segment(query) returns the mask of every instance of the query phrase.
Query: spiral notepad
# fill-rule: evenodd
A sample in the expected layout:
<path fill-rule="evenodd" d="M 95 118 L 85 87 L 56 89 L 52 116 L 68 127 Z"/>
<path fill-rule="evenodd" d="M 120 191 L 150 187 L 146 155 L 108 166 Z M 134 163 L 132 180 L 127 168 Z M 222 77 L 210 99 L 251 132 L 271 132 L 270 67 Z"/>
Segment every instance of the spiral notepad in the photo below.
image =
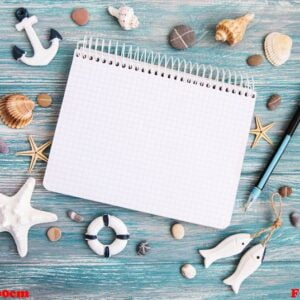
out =
<path fill-rule="evenodd" d="M 254 91 L 253 80 L 241 74 L 197 64 L 140 49 L 115 42 L 89 38 L 79 42 L 75 51 L 47 168 L 44 183 L 45 187 L 52 191 L 144 212 L 217 228 L 223 228 L 229 225 L 233 209 L 256 96 Z"/>

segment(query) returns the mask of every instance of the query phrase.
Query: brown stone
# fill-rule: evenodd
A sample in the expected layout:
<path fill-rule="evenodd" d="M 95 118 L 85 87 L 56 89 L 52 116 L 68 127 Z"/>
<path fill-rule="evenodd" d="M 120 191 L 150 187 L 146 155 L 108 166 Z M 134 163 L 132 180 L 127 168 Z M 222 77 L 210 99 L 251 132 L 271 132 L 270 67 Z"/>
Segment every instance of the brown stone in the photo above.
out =
<path fill-rule="evenodd" d="M 281 99 L 280 95 L 276 94 L 273 94 L 269 99 L 267 103 L 267 107 L 269 110 L 273 110 L 277 109 L 281 102 Z"/>
<path fill-rule="evenodd" d="M 60 229 L 61 228 L 56 227 L 52 227 L 48 229 L 47 234 L 49 240 L 54 242 L 60 240 L 62 235 L 62 233 Z"/>
<path fill-rule="evenodd" d="M 39 105 L 39 106 L 44 107 L 49 107 L 52 103 L 52 97 L 45 93 L 42 93 L 37 96 L 37 101 Z"/>
<path fill-rule="evenodd" d="M 247 58 L 247 64 L 250 66 L 258 66 L 262 64 L 264 60 L 263 56 L 261 55 L 255 54 L 257 55 L 252 55 Z"/>
<path fill-rule="evenodd" d="M 292 188 L 288 186 L 283 186 L 279 188 L 278 193 L 283 197 L 289 197 L 292 193 Z"/>
<path fill-rule="evenodd" d="M 175 26 L 172 30 L 169 35 L 169 42 L 172 47 L 178 49 L 185 49 L 190 47 L 194 44 L 196 40 L 196 36 L 194 30 L 193 32 L 192 28 L 186 25 L 178 25 L 180 26 Z"/>
<path fill-rule="evenodd" d="M 82 26 L 87 24 L 89 20 L 89 15 L 88 11 L 84 8 L 77 8 L 73 10 L 71 16 L 72 19 L 77 25 Z"/>

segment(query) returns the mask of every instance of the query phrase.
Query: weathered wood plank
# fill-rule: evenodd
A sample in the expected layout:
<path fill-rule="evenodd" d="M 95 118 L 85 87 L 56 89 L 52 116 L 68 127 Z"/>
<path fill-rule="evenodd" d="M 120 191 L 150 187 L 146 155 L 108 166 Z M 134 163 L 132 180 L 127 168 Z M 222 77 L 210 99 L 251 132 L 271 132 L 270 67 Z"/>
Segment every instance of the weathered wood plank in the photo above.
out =
<path fill-rule="evenodd" d="M 230 288 L 222 283 L 223 279 L 230 275 L 233 270 L 232 265 L 216 265 L 205 271 L 201 265 L 195 266 L 199 275 L 192 280 L 187 280 L 179 274 L 180 263 L 166 264 L 162 263 L 158 265 L 143 263 L 128 264 L 125 260 L 117 264 L 111 263 L 107 264 L 100 260 L 98 263 L 82 265 L 79 261 L 73 264 L 28 266 L 23 266 L 7 265 L 5 269 L 6 282 L 5 287 L 9 289 L 28 289 L 33 299 L 97 299 L 101 298 L 120 299 L 210 299 L 218 299 L 231 298 L 233 294 Z M 291 288 L 299 287 L 299 263 L 281 264 L 264 263 L 255 275 L 247 279 L 241 287 L 240 294 L 233 298 L 237 299 L 289 299 Z M 274 270 L 280 271 L 280 277 Z M 1 281 L 0 287 L 4 286 Z M 0 269 L 0 274 L 4 272 Z M 185 262 L 184 258 L 181 262 Z"/>

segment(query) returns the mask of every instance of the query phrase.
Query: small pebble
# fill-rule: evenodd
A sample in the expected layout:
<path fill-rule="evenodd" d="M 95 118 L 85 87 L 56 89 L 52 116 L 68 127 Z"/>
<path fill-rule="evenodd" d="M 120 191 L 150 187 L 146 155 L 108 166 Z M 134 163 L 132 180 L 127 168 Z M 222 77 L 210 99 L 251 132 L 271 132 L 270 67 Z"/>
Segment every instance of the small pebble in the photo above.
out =
<path fill-rule="evenodd" d="M 179 240 L 183 238 L 185 234 L 185 230 L 183 225 L 179 223 L 174 224 L 171 228 L 171 231 L 172 235 L 174 238 L 175 239 Z"/>
<path fill-rule="evenodd" d="M 296 227 L 300 227 L 300 214 L 298 213 L 294 212 L 290 214 L 290 221 L 292 225 Z"/>
<path fill-rule="evenodd" d="M 37 97 L 37 101 L 39 105 L 39 106 L 44 107 L 48 107 L 52 104 L 52 100 L 51 96 L 45 93 L 40 93 Z"/>
<path fill-rule="evenodd" d="M 7 145 L 1 137 L 0 138 L 0 153 L 3 154 L 7 154 L 9 153 L 9 149 Z"/>
<path fill-rule="evenodd" d="M 47 234 L 49 240 L 53 242 L 60 240 L 62 235 L 61 229 L 57 227 L 52 227 L 48 229 Z"/>
<path fill-rule="evenodd" d="M 188 279 L 191 279 L 195 277 L 197 273 L 195 268 L 190 264 L 183 264 L 185 265 L 181 266 L 181 272 L 182 276 L 183 276 Z"/>
<path fill-rule="evenodd" d="M 76 222 L 80 222 L 84 221 L 84 217 L 83 217 L 75 212 L 76 211 L 68 210 L 67 213 L 68 217 L 72 220 Z"/>
<path fill-rule="evenodd" d="M 194 30 L 193 32 L 192 28 L 186 25 L 179 25 L 174 27 L 171 31 L 169 35 L 169 42 L 172 47 L 178 49 L 185 49 L 190 47 L 194 44 L 196 40 L 196 36 Z"/>
<path fill-rule="evenodd" d="M 89 20 L 89 15 L 88 11 L 84 8 L 77 8 L 73 10 L 71 16 L 72 19 L 77 25 L 82 26 L 87 24 Z"/>
<path fill-rule="evenodd" d="M 289 197 L 292 193 L 292 188 L 288 186 L 283 186 L 279 188 L 278 193 L 283 197 Z"/>
<path fill-rule="evenodd" d="M 249 56 L 247 59 L 247 64 L 250 66 L 258 66 L 262 64 L 264 60 L 264 57 L 261 55 L 256 54 L 256 55 Z"/>
<path fill-rule="evenodd" d="M 140 242 L 137 246 L 136 250 L 138 255 L 146 255 L 146 253 L 150 251 L 151 247 L 150 247 L 148 242 L 144 241 Z"/>
<path fill-rule="evenodd" d="M 281 102 L 281 98 L 280 95 L 276 94 L 273 94 L 269 99 L 267 103 L 267 107 L 268 109 L 274 111 L 272 110 L 276 110 L 279 106 Z"/>

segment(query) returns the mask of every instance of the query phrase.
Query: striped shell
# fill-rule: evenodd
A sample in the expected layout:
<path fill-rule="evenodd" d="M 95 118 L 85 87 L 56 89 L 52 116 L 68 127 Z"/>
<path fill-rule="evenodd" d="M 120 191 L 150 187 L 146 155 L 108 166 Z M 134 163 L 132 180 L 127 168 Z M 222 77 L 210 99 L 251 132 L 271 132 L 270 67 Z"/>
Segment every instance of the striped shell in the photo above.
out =
<path fill-rule="evenodd" d="M 275 66 L 279 66 L 285 63 L 289 58 L 291 53 L 292 45 L 292 39 L 287 35 L 282 34 L 277 32 L 274 32 L 267 35 L 264 42 L 264 48 L 265 54 L 268 60 L 271 64 Z"/>
<path fill-rule="evenodd" d="M 241 41 L 243 38 L 248 24 L 253 20 L 254 16 L 254 14 L 247 14 L 244 16 L 240 17 L 236 19 L 225 19 L 218 23 L 216 29 L 216 33 L 215 38 L 217 41 L 226 42 L 230 45 L 234 45 Z"/>
<path fill-rule="evenodd" d="M 32 120 L 33 116 L 34 102 L 24 95 L 20 94 L 12 94 L 6 96 L 1 99 L 0 104 L 0 117 L 7 126 L 11 128 L 18 128 L 16 129 L 22 128 L 28 125 Z"/>

